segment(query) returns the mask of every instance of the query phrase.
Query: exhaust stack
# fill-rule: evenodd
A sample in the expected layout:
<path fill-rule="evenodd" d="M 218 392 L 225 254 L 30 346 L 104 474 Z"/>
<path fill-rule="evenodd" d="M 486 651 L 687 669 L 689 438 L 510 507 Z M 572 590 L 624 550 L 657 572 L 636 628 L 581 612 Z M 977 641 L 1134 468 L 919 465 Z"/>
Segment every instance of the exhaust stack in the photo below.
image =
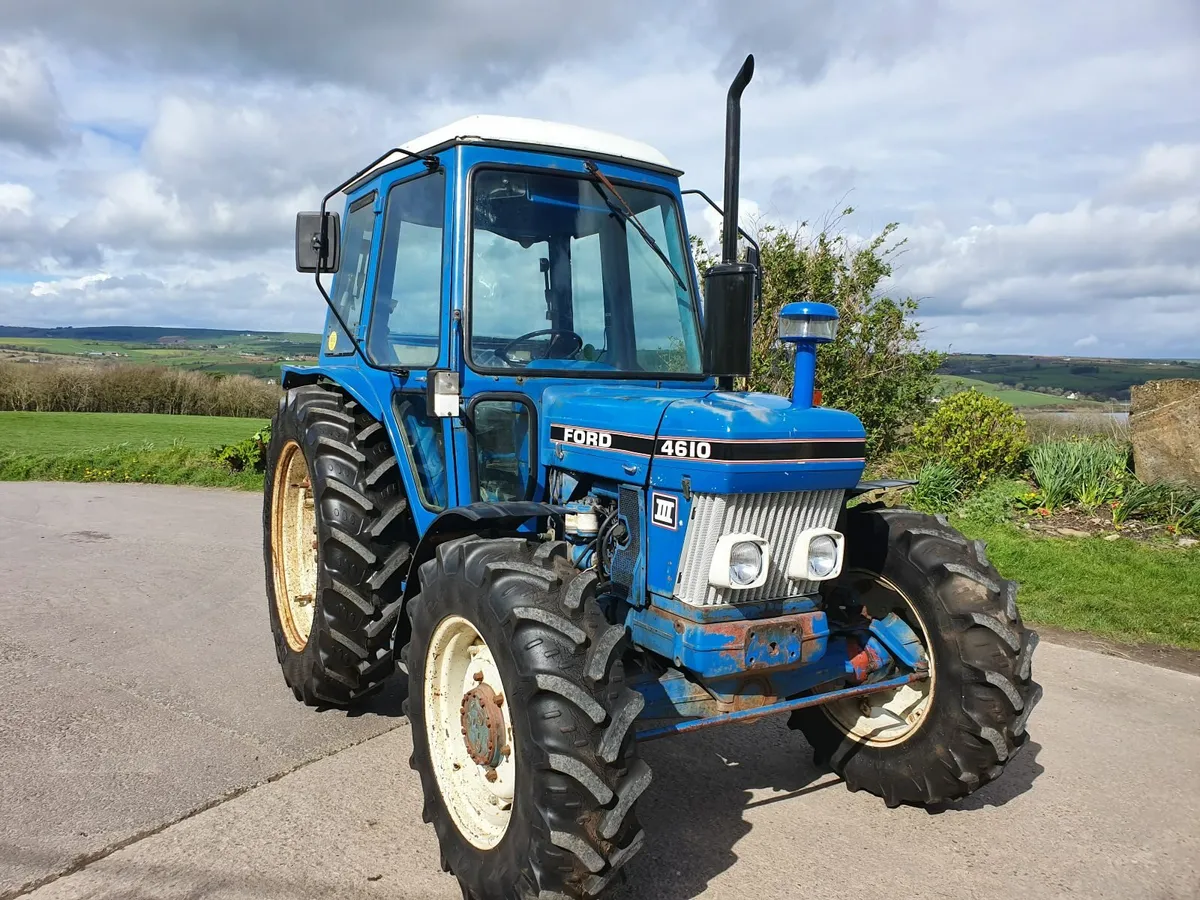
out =
<path fill-rule="evenodd" d="M 749 375 L 751 368 L 751 336 L 753 320 L 753 295 L 757 269 L 753 264 L 737 262 L 741 96 L 754 74 L 754 58 L 749 54 L 732 82 L 727 95 L 724 202 L 722 238 L 722 261 L 706 272 L 704 288 L 704 360 L 706 373 L 718 376 L 718 388 L 731 391 L 734 377 Z"/>
<path fill-rule="evenodd" d="M 724 208 L 722 246 L 722 263 L 737 263 L 737 256 L 740 171 L 740 136 L 741 96 L 752 78 L 754 70 L 754 56 L 749 54 L 729 87 L 727 96 L 724 189 Z"/>

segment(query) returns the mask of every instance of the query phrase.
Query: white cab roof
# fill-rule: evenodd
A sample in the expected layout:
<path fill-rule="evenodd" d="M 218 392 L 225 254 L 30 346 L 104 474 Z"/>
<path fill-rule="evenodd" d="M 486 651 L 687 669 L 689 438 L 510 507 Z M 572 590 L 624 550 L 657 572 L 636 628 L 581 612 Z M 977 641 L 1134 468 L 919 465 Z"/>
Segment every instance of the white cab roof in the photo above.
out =
<path fill-rule="evenodd" d="M 454 143 L 465 142 L 517 144 L 566 150 L 576 155 L 594 155 L 628 160 L 676 171 L 664 154 L 649 145 L 617 135 L 573 125 L 527 118 L 492 115 L 475 115 L 461 119 L 401 145 L 402 149 L 416 154 Z M 401 154 L 391 154 L 370 171 L 385 167 L 402 158 Z"/>

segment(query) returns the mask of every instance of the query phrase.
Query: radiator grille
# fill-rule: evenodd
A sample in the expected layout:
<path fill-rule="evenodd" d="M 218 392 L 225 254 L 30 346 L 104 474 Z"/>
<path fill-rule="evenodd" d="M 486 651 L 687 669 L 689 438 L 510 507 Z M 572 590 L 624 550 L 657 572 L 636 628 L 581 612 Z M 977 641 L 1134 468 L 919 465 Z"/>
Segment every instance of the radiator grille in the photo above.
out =
<path fill-rule="evenodd" d="M 675 597 L 689 604 L 703 606 L 792 597 L 812 593 L 818 589 L 818 583 L 792 580 L 786 577 L 786 567 L 796 539 L 803 530 L 817 527 L 834 528 L 843 503 L 844 490 L 719 495 L 698 493 L 694 496 L 680 561 Z M 708 574 L 717 541 L 721 536 L 733 533 L 752 533 L 767 540 L 771 549 L 768 577 L 764 586 L 751 590 L 736 590 L 709 586 Z"/>

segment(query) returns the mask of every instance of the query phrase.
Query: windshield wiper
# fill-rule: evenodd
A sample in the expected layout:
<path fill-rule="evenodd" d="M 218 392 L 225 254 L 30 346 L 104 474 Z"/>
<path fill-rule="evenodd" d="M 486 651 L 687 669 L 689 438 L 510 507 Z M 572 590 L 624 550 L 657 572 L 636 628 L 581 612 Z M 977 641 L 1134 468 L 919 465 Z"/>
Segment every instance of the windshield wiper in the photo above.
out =
<path fill-rule="evenodd" d="M 594 162 L 587 160 L 585 166 L 595 179 L 590 182 L 613 213 L 623 222 L 632 224 L 646 243 L 655 253 L 669 270 L 677 283 L 685 292 L 690 293 L 687 283 L 655 240 L 637 218 L 632 209 L 609 179 L 602 173 Z M 619 201 L 623 209 L 616 206 L 602 188 L 601 183 Z"/>

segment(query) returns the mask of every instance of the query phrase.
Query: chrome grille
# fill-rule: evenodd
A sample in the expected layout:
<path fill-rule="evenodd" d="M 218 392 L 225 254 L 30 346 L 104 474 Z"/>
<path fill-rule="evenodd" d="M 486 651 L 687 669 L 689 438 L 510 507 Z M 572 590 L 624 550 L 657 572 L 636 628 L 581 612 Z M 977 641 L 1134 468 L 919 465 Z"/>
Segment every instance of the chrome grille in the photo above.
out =
<path fill-rule="evenodd" d="M 787 563 L 798 535 L 809 528 L 834 528 L 843 503 L 844 490 L 723 495 L 694 494 L 680 561 L 675 596 L 688 604 L 704 606 L 791 597 L 812 593 L 818 589 L 818 583 L 792 580 L 786 576 Z M 752 533 L 767 540 L 771 550 L 767 581 L 762 587 L 750 591 L 709 586 L 708 575 L 717 541 L 721 536 L 734 533 Z"/>

